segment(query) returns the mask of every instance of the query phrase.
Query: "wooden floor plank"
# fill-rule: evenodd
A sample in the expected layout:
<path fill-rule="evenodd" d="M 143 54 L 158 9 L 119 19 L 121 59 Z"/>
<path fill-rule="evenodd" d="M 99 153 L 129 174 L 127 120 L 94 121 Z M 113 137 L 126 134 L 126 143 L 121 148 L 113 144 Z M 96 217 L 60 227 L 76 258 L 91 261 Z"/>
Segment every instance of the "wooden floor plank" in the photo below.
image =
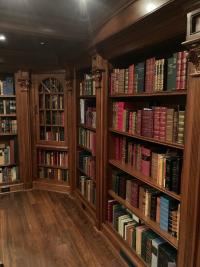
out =
<path fill-rule="evenodd" d="M 108 246 L 101 234 L 93 227 L 84 215 L 83 211 L 77 206 L 71 197 L 61 194 L 51 192 L 39 191 L 29 191 L 25 192 L 21 192 L 0 196 L 0 260 L 4 263 L 5 267 L 89 267 L 125 267 L 120 259 L 116 257 Z"/>

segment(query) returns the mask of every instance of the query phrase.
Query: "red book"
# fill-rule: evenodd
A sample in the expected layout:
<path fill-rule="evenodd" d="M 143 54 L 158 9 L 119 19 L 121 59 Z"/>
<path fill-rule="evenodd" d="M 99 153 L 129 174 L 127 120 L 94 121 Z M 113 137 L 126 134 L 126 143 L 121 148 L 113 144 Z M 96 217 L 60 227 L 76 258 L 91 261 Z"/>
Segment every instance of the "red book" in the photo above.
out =
<path fill-rule="evenodd" d="M 146 176 L 150 177 L 150 172 L 151 156 L 151 150 L 147 148 L 143 147 L 141 149 L 142 156 L 141 165 L 141 172 Z"/>
<path fill-rule="evenodd" d="M 179 90 L 181 86 L 181 68 L 182 56 L 182 52 L 178 52 L 177 55 L 177 66 L 176 81 L 176 89 Z"/>
<path fill-rule="evenodd" d="M 144 108 L 142 111 L 142 135 L 148 137 L 153 137 L 153 111 L 152 109 Z"/>

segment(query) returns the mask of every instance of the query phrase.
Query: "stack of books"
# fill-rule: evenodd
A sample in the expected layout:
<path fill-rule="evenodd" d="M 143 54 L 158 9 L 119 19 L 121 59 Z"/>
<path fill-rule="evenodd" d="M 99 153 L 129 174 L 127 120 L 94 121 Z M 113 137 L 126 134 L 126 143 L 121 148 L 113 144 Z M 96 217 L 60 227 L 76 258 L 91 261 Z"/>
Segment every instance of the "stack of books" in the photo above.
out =
<path fill-rule="evenodd" d="M 172 142 L 183 144 L 184 142 L 184 130 L 185 114 L 185 110 L 183 110 L 178 106 L 171 108 L 163 106 L 154 106 L 150 108 L 146 108 L 136 109 L 133 104 L 128 102 L 113 102 L 112 112 L 113 112 L 112 122 L 112 126 L 114 129 L 132 134 L 136 134 L 156 139 L 163 141 Z"/>
<path fill-rule="evenodd" d="M 80 99 L 80 123 L 84 125 L 89 127 L 96 128 L 96 106 L 95 108 L 96 103 L 94 102 L 83 99 Z"/>
<path fill-rule="evenodd" d="M 18 167 L 16 166 L 12 166 L 14 167 L 0 167 L 0 183 L 4 183 L 15 182 L 19 180 Z"/>
<path fill-rule="evenodd" d="M 17 132 L 17 121 L 18 120 L 9 118 L 3 119 L 5 118 L 0 118 L 0 133 L 16 134 Z"/>
<path fill-rule="evenodd" d="M 127 68 L 123 69 L 113 69 L 110 80 L 110 95 L 121 94 L 135 94 L 144 92 L 148 93 L 179 90 L 186 89 L 187 64 L 186 55 L 186 51 L 183 51 L 172 54 L 169 58 L 160 58 L 158 59 L 154 58 L 150 58 L 143 62 L 140 62 L 136 64 L 133 64 Z"/>
<path fill-rule="evenodd" d="M 116 194 L 125 199 L 134 207 L 139 209 L 143 214 L 145 216 L 156 222 L 161 226 L 159 227 L 174 236 L 178 239 L 179 233 L 180 204 L 178 201 L 165 195 L 159 191 L 141 183 L 141 182 L 135 179 L 132 179 L 128 176 L 122 173 L 118 173 L 114 172 L 112 175 L 112 189 Z"/>
<path fill-rule="evenodd" d="M 40 179 L 48 179 L 60 181 L 68 182 L 69 178 L 69 175 L 68 170 L 64 169 L 47 168 L 45 167 L 39 167 L 38 170 L 38 174 Z"/>
<path fill-rule="evenodd" d="M 95 84 L 95 80 L 93 79 L 93 75 L 89 74 L 85 74 L 84 77 L 84 81 L 80 82 L 80 96 L 95 96 L 96 92 Z"/>
<path fill-rule="evenodd" d="M 156 267 L 159 266 L 176 266 L 177 250 L 164 240 L 160 237 L 154 232 L 140 221 L 139 218 L 132 213 L 120 204 L 114 200 L 108 200 L 108 209 L 107 220 L 118 233 L 137 254 L 146 262 L 148 266 Z M 172 265 L 168 265 L 171 263 Z"/>
<path fill-rule="evenodd" d="M 96 133 L 94 132 L 80 127 L 79 130 L 79 145 L 83 146 L 91 151 L 93 155 L 95 155 L 96 149 Z"/>
<path fill-rule="evenodd" d="M 64 167 L 68 168 L 68 154 L 67 152 L 55 151 L 38 150 L 38 164 L 47 165 L 57 166 Z"/>
<path fill-rule="evenodd" d="M 91 153 L 84 150 L 80 151 L 78 151 L 79 167 L 86 175 L 93 179 L 95 179 L 95 169 L 96 171 L 95 165 L 96 167 L 95 159 L 91 154 Z"/>
<path fill-rule="evenodd" d="M 89 202 L 95 205 L 96 201 L 96 186 L 94 180 L 86 176 L 80 176 L 79 179 L 79 188 L 81 193 L 87 200 Z"/>
<path fill-rule="evenodd" d="M 9 139 L 9 145 L 5 144 L 0 144 L 0 165 L 13 164 L 17 163 L 16 162 L 17 156 L 17 143 L 15 139 L 11 139 L 10 141 Z"/>
<path fill-rule="evenodd" d="M 0 95 L 13 95 L 15 94 L 14 83 L 14 78 L 12 76 L 9 76 L 5 77 L 5 79 L 1 80 L 0 81 Z"/>
<path fill-rule="evenodd" d="M 0 114 L 4 115 L 9 114 L 15 114 L 16 112 L 16 100 L 12 99 L 0 99 Z"/>
<path fill-rule="evenodd" d="M 119 161 L 123 164 L 127 164 L 134 168 L 132 169 L 140 172 L 148 178 L 155 182 L 158 185 L 165 188 L 178 194 L 180 193 L 180 186 L 182 167 L 182 155 L 172 150 L 165 150 L 142 145 L 129 140 L 125 137 L 113 136 L 114 146 L 114 151 L 113 156 L 115 160 Z"/>

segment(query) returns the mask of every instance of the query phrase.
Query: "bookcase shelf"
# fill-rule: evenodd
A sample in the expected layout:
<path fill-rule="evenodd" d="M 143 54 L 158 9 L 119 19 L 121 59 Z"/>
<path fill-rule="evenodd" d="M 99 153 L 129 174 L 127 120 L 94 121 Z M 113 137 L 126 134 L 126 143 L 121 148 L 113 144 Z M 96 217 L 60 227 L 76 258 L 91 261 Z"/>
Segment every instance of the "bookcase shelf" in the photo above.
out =
<path fill-rule="evenodd" d="M 127 94 L 117 94 L 109 95 L 109 98 L 132 98 L 149 97 L 168 97 L 172 96 L 170 97 L 179 96 L 186 96 L 187 94 L 187 90 L 185 90 L 181 89 L 183 90 L 178 90 L 169 92 L 165 91 L 161 92 L 147 93 L 143 93 Z"/>
<path fill-rule="evenodd" d="M 96 182 L 96 180 L 92 177 L 85 173 L 82 169 L 77 167 L 77 170 L 83 174 L 83 175 L 87 176 L 91 179 L 92 179 L 95 184 Z"/>
<path fill-rule="evenodd" d="M 0 95 L 0 98 L 16 98 L 16 95 Z"/>
<path fill-rule="evenodd" d="M 18 115 L 14 114 L 0 114 L 0 117 L 16 117 Z"/>
<path fill-rule="evenodd" d="M 0 136 L 17 136 L 17 133 L 0 133 Z"/>
<path fill-rule="evenodd" d="M 0 168 L 3 167 L 16 166 L 15 162 L 14 164 L 6 164 L 0 165 Z"/>
<path fill-rule="evenodd" d="M 5 182 L 0 183 L 0 187 L 12 185 L 21 184 L 20 181 L 21 180 L 19 180 L 15 181 Z"/>
<path fill-rule="evenodd" d="M 38 165 L 39 167 L 50 168 L 57 169 L 61 169 L 68 170 L 68 168 L 64 166 L 51 165 L 39 164 Z"/>
<path fill-rule="evenodd" d="M 153 181 L 151 177 L 147 177 L 138 171 L 133 168 L 134 167 L 127 165 L 129 164 L 124 164 L 119 161 L 111 159 L 110 161 L 109 159 L 109 163 L 113 166 L 134 177 L 143 182 L 158 190 L 175 199 L 179 201 L 181 200 L 181 196 L 160 186 L 158 185 L 154 182 Z"/>
<path fill-rule="evenodd" d="M 175 143 L 172 143 L 164 141 L 157 140 L 153 138 L 141 136 L 141 135 L 134 134 L 130 134 L 125 132 L 119 131 L 111 128 L 108 130 L 112 133 L 113 133 L 125 136 L 134 138 L 140 140 L 152 143 L 157 144 L 164 146 L 171 147 L 169 148 L 174 148 L 182 150 L 184 149 L 184 145 Z"/>
<path fill-rule="evenodd" d="M 159 223 L 157 223 L 153 221 L 149 218 L 143 215 L 143 214 L 138 208 L 134 208 L 130 203 L 119 196 L 114 192 L 111 190 L 109 190 L 109 195 L 114 199 L 127 208 L 131 211 L 139 218 L 143 221 L 144 221 L 146 225 L 152 229 L 153 231 L 166 240 L 173 246 L 177 249 L 178 247 L 178 240 L 174 237 L 169 234 L 171 233 L 168 233 L 162 230 L 158 224 Z"/>
<path fill-rule="evenodd" d="M 80 124 L 79 123 L 78 127 L 82 127 L 82 128 L 90 130 L 95 132 L 96 130 L 97 129 L 86 125 Z"/>
<path fill-rule="evenodd" d="M 55 150 L 63 151 L 67 151 L 70 149 L 66 146 L 67 147 L 63 146 L 58 146 L 54 145 L 56 146 L 52 145 L 54 146 L 48 145 L 46 145 L 36 144 L 36 148 L 39 148 L 47 150 L 52 150 L 56 149 Z"/>
<path fill-rule="evenodd" d="M 84 146 L 79 144 L 78 147 L 82 148 L 82 149 L 87 151 L 91 153 L 94 158 L 95 156 L 95 155 L 92 150 Z"/>
<path fill-rule="evenodd" d="M 96 99 L 96 95 L 81 95 L 83 96 L 78 96 L 79 99 Z"/>

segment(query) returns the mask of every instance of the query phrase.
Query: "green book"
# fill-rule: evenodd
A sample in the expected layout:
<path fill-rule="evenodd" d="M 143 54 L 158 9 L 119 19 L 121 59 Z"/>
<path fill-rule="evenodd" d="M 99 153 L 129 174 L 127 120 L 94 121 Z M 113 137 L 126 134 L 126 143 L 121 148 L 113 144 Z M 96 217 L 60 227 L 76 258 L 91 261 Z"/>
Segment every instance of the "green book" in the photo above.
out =
<path fill-rule="evenodd" d="M 177 53 L 174 53 L 173 56 L 167 59 L 167 91 L 171 91 L 176 90 L 176 84 L 177 68 Z"/>

